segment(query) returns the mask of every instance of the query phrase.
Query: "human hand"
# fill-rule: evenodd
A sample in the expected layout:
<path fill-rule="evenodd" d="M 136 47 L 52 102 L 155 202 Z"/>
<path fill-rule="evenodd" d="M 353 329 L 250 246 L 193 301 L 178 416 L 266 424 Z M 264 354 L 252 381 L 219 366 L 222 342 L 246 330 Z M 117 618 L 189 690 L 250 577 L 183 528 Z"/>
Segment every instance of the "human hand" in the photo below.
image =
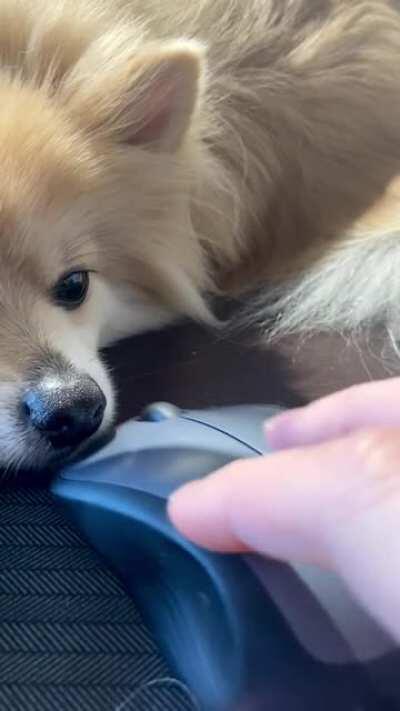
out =
<path fill-rule="evenodd" d="M 400 378 L 357 386 L 323 399 L 304 408 L 287 412 L 267 423 L 266 434 L 275 454 L 236 462 L 200 481 L 187 485 L 173 495 L 169 503 L 169 513 L 173 522 L 183 534 L 198 544 L 217 551 L 236 552 L 253 551 L 282 560 L 312 563 L 331 569 L 340 575 L 357 598 L 390 630 L 400 639 Z"/>

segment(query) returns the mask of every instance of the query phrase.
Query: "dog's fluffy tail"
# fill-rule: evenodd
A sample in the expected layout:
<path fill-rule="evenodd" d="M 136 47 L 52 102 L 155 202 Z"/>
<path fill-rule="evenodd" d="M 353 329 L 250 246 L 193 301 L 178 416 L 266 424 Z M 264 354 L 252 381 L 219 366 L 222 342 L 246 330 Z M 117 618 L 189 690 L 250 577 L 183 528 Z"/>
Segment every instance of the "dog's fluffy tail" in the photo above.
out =
<path fill-rule="evenodd" d="M 251 322 L 260 325 L 270 343 L 296 333 L 308 334 L 333 330 L 342 333 L 354 332 L 360 329 L 368 329 L 382 323 L 394 328 L 395 334 L 400 304 L 400 230 L 382 234 L 357 234 L 340 242 L 334 249 L 315 261 L 313 266 L 284 283 L 264 289 L 249 302 L 239 315 L 237 323 L 241 325 Z"/>

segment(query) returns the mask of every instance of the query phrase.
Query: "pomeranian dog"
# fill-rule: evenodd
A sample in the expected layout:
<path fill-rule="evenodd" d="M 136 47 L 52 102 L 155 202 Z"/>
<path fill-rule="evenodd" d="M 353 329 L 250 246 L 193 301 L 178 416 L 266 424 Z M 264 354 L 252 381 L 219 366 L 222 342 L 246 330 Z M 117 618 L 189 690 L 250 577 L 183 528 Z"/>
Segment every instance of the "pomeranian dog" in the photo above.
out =
<path fill-rule="evenodd" d="M 113 419 L 114 401 L 110 380 L 97 351 L 114 340 L 187 316 L 213 324 L 212 295 L 257 292 L 252 313 L 275 316 L 274 334 L 301 328 L 352 327 L 394 315 L 400 290 L 396 178 L 400 173 L 400 17 L 394 1 L 378 0 L 0 0 L 0 12 L 0 422 L 0 464 L 4 467 L 54 467 L 106 431 Z"/>

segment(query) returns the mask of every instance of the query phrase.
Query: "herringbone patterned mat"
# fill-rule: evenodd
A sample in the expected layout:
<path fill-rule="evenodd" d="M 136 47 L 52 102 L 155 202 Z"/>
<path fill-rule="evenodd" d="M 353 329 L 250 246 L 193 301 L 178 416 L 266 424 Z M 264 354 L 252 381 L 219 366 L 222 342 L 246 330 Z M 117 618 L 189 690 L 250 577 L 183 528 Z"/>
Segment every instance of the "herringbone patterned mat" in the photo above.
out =
<path fill-rule="evenodd" d="M 119 583 L 62 517 L 46 490 L 7 489 L 0 492 L 0 711 L 121 711 L 192 711 L 195 707 L 188 691 L 179 681 L 170 678 L 170 673 L 133 603 L 128 597 Z"/>

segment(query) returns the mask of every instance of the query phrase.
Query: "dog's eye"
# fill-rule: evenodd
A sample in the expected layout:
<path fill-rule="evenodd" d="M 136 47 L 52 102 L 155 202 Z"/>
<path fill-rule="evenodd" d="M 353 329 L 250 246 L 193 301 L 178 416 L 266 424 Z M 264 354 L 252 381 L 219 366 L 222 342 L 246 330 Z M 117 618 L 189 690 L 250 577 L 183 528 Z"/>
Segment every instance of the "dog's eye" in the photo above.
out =
<path fill-rule="evenodd" d="M 89 273 L 86 271 L 75 271 L 63 276 L 57 283 L 53 289 L 53 297 L 58 306 L 59 305 L 68 310 L 73 310 L 78 308 L 85 300 L 89 286 Z"/>

